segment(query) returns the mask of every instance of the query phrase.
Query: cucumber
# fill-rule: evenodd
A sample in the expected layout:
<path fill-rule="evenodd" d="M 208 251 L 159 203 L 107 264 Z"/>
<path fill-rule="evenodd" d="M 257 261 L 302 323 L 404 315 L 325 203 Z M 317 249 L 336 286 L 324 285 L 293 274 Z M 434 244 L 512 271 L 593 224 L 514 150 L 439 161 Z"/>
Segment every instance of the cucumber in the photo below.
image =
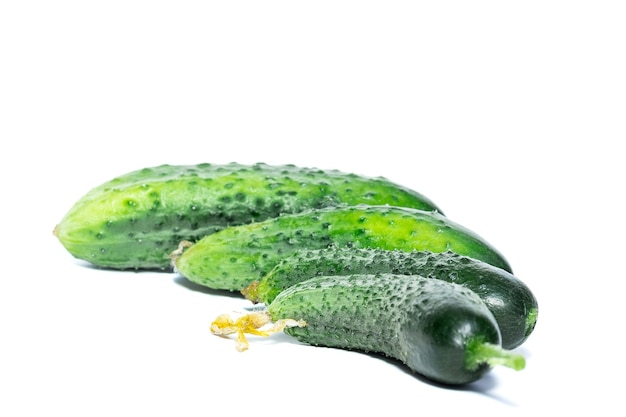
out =
<path fill-rule="evenodd" d="M 424 277 L 392 274 L 356 274 L 337 276 L 318 276 L 296 284 L 284 290 L 267 307 L 267 311 L 250 314 L 267 314 L 269 322 L 278 324 L 287 320 L 300 323 L 284 328 L 284 332 L 305 344 L 380 354 L 398 361 L 414 372 L 438 383 L 453 385 L 465 384 L 478 380 L 495 365 L 505 365 L 517 370 L 525 368 L 525 360 L 522 355 L 502 348 L 500 331 L 491 312 L 475 293 L 461 285 Z M 224 321 L 215 321 L 210 328 L 219 335 Z M 253 330 L 249 333 L 264 335 L 271 333 L 258 333 Z M 235 329 L 232 333 L 245 329 Z"/>
<path fill-rule="evenodd" d="M 271 166 L 266 164 L 244 165 L 233 163 L 222 165 L 203 164 L 184 166 L 163 165 L 134 171 L 111 180 L 93 189 L 77 201 L 56 227 L 54 233 L 66 249 L 75 257 L 98 266 L 119 269 L 171 269 L 169 255 L 181 240 L 194 241 L 229 226 L 245 224 L 270 218 L 283 214 L 339 205 L 372 204 L 389 204 L 442 212 L 435 204 L 423 195 L 380 177 L 371 178 L 333 170 L 323 170 L 286 165 Z"/>
<path fill-rule="evenodd" d="M 344 248 L 329 248 L 318 250 L 304 250 L 284 259 L 259 281 L 254 282 L 242 291 L 246 298 L 256 303 L 270 304 L 279 293 L 299 282 L 321 275 L 334 276 L 338 275 L 387 273 L 424 276 L 458 284 L 470 289 L 480 297 L 494 316 L 501 332 L 503 348 L 512 349 L 522 344 L 532 332 L 536 323 L 538 307 L 537 300 L 527 285 L 511 273 L 478 260 L 457 254 L 450 251 L 435 253 L 424 251 L 407 252 L 395 250 Z"/>
<path fill-rule="evenodd" d="M 496 249 L 475 233 L 457 224 L 437 213 L 401 207 L 357 205 L 346 207 L 335 207 L 282 216 L 261 222 L 228 228 L 207 236 L 192 245 L 181 245 L 181 249 L 171 255 L 179 273 L 191 281 L 215 289 L 240 291 L 266 274 L 284 258 L 302 249 L 321 249 L 333 246 L 337 247 L 395 249 L 406 251 L 423 250 L 434 252 L 450 251 L 478 259 L 511 272 L 510 266 L 506 260 Z"/>

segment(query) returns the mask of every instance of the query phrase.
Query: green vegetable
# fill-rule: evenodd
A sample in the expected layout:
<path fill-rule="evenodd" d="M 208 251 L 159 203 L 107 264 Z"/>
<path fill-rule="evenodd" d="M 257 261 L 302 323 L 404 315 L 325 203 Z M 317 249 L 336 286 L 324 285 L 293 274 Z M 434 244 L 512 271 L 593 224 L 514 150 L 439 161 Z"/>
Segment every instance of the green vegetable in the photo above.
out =
<path fill-rule="evenodd" d="M 244 348 L 241 331 L 267 336 L 272 329 L 259 333 L 256 327 L 271 322 L 278 324 L 281 330 L 288 323 L 284 331 L 301 342 L 313 345 L 376 353 L 395 359 L 413 371 L 439 383 L 454 385 L 465 384 L 479 379 L 495 365 L 505 365 L 517 370 L 525 368 L 525 360 L 523 356 L 502 348 L 500 332 L 492 313 L 475 293 L 461 285 L 424 277 L 388 274 L 319 276 L 296 284 L 284 290 L 267 307 L 267 311 L 251 315 L 267 314 L 267 320 L 260 320 L 252 326 L 237 327 L 243 322 L 250 324 L 255 320 L 227 321 L 221 316 L 212 325 L 212 332 L 222 335 L 239 332 L 239 346 Z"/>
<path fill-rule="evenodd" d="M 270 304 L 281 291 L 297 283 L 316 276 L 325 275 L 331 276 L 342 275 L 387 273 L 424 276 L 458 284 L 464 286 L 478 294 L 495 317 L 502 335 L 502 347 L 511 349 L 521 345 L 533 331 L 536 322 L 538 306 L 536 298 L 528 287 L 511 273 L 478 260 L 450 252 L 435 253 L 424 251 L 407 252 L 394 250 L 343 248 L 329 248 L 318 250 L 304 250 L 284 259 L 259 281 L 255 281 L 242 291 L 247 298 L 254 302 Z"/>
<path fill-rule="evenodd" d="M 451 251 L 486 262 L 511 272 L 509 264 L 497 250 L 476 234 L 437 213 L 399 207 L 358 205 L 349 207 L 336 207 L 283 216 L 252 224 L 228 228 L 204 238 L 187 248 L 181 248 L 173 257 L 177 270 L 191 281 L 216 289 L 240 291 L 266 274 L 284 258 L 302 249 L 320 249 L 330 247 L 397 249 L 405 251 L 426 250 L 433 252 Z"/>
<path fill-rule="evenodd" d="M 432 202 L 423 195 L 382 178 L 371 178 L 330 170 L 326 171 L 289 165 L 277 166 L 258 164 L 249 166 L 232 163 L 225 165 L 202 164 L 191 166 L 178 166 L 164 165 L 135 171 L 109 181 L 93 189 L 77 201 L 53 231 L 65 248 L 75 257 L 99 266 L 120 269 L 134 268 L 165 269 L 172 267 L 169 255 L 182 240 L 194 241 L 229 226 L 245 224 L 270 218 L 283 214 L 339 205 L 372 204 L 388 204 L 440 211 Z"/>

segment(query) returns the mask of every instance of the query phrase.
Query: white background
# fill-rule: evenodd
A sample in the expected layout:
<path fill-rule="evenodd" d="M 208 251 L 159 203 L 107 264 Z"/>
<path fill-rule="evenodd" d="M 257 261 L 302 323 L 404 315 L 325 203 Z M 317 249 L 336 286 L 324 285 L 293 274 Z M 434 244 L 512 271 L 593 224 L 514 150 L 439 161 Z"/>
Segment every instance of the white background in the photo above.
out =
<path fill-rule="evenodd" d="M 223 413 L 238 415 L 413 415 L 460 412 L 480 416 L 580 411 L 623 416 L 625 292 L 624 249 L 624 151 L 620 146 L 626 137 L 626 14 L 619 1 L 288 1 L 105 1 L 6 1 L 0 5 L 0 113 L 3 271 L 0 280 L 0 416 L 208 416 Z M 208 327 L 214 317 L 248 305 L 240 298 L 198 289 L 174 274 L 101 271 L 73 259 L 52 236 L 52 229 L 74 202 L 91 188 L 122 173 L 152 165 L 235 162 L 294 163 L 388 178 L 426 194 L 453 220 L 479 233 L 502 251 L 540 301 L 537 330 L 519 350 L 528 358 L 525 371 L 496 368 L 486 378 L 463 389 L 450 389 L 431 385 L 393 364 L 364 354 L 298 345 L 284 335 L 253 340 L 249 352 L 236 353 L 233 342 L 210 335 Z"/>

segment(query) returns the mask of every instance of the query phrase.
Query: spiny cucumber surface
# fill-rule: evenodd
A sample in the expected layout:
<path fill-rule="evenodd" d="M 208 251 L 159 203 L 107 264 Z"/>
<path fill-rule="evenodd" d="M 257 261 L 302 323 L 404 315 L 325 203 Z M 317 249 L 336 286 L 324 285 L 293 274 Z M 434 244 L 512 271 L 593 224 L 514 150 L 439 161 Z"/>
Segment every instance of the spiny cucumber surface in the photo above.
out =
<path fill-rule="evenodd" d="M 478 260 L 449 251 L 438 253 L 423 251 L 404 251 L 361 248 L 332 248 L 300 251 L 284 259 L 259 281 L 256 281 L 242 291 L 247 298 L 254 302 L 270 304 L 280 292 L 298 283 L 317 276 L 333 276 L 357 274 L 375 274 L 382 273 L 424 276 L 462 285 L 478 294 L 495 317 L 502 335 L 502 346 L 507 349 L 512 349 L 522 344 L 532 332 L 536 323 L 538 307 L 536 298 L 525 283 L 507 271 Z"/>
<path fill-rule="evenodd" d="M 56 227 L 54 233 L 63 245 L 73 256 L 99 266 L 120 269 L 169 269 L 171 265 L 169 255 L 182 240 L 194 241 L 227 227 L 261 221 L 287 213 L 296 213 L 315 208 L 361 204 L 390 204 L 440 212 L 439 208 L 424 195 L 380 177 L 372 178 L 338 171 L 299 167 L 292 165 L 269 165 L 265 164 L 245 165 L 235 163 L 219 165 L 205 163 L 196 165 L 164 165 L 142 169 L 120 176 L 94 188 L 78 200 Z"/>
<path fill-rule="evenodd" d="M 175 259 L 176 268 L 184 276 L 194 282 L 216 289 L 239 291 L 247 287 L 250 283 L 263 277 L 284 258 L 304 249 L 320 249 L 330 247 L 396 249 L 405 251 L 424 250 L 435 252 L 450 251 L 480 260 L 511 272 L 509 263 L 495 248 L 477 234 L 437 213 L 401 207 L 357 205 L 348 207 L 335 207 L 282 216 L 257 223 L 228 228 L 208 236 L 195 243 Z"/>
<path fill-rule="evenodd" d="M 283 331 L 302 342 L 312 345 L 378 353 L 398 360 L 412 370 L 435 381 L 447 384 L 464 384 L 477 380 L 490 370 L 492 364 L 501 362 L 520 370 L 524 365 L 523 357 L 502 349 L 500 333 L 494 317 L 479 297 L 468 289 L 459 285 L 425 277 L 387 274 L 362 275 L 320 276 L 296 284 L 280 293 L 268 307 L 271 319 L 275 321 L 286 319 L 303 320 L 307 324 L 303 327 L 291 327 Z"/>

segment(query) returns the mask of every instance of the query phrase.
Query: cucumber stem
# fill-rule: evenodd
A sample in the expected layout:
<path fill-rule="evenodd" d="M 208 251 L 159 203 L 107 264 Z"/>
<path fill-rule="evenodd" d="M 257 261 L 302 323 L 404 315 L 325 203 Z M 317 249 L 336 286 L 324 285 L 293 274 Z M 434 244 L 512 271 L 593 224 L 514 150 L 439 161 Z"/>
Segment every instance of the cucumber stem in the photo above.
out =
<path fill-rule="evenodd" d="M 524 369 L 525 365 L 525 360 L 524 356 L 502 348 L 501 346 L 479 340 L 473 339 L 466 344 L 466 368 L 469 370 L 475 370 L 482 364 L 487 364 L 490 366 L 502 365 L 513 369 L 517 371 Z"/>

